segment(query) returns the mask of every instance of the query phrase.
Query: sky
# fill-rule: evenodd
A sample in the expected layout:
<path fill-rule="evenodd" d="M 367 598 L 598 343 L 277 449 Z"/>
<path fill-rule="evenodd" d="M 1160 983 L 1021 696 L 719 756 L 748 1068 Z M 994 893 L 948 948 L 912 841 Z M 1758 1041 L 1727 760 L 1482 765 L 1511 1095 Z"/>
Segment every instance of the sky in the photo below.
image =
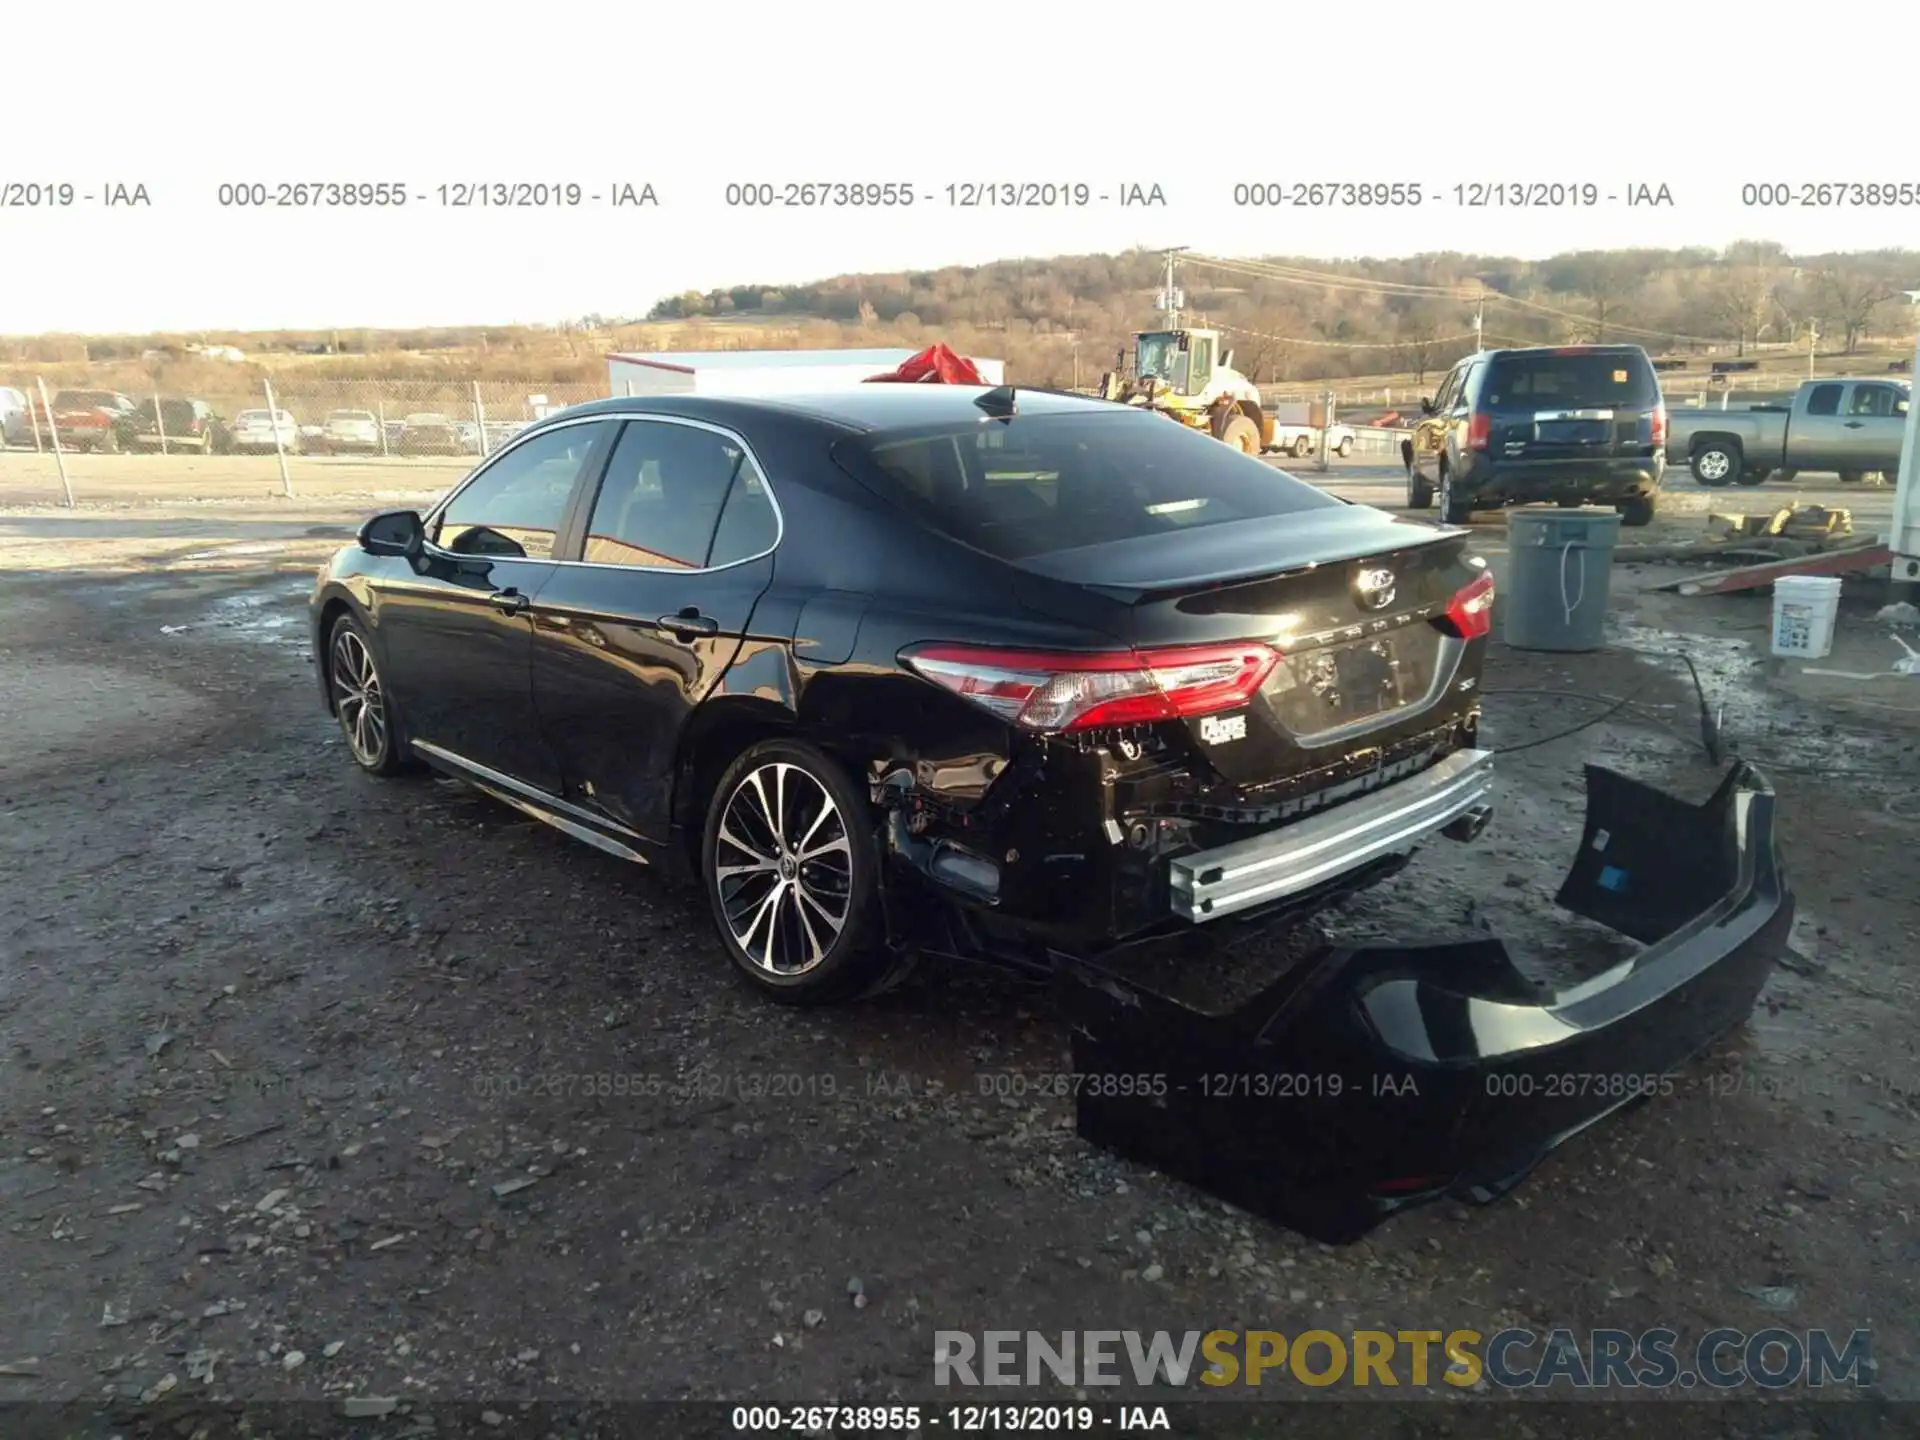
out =
<path fill-rule="evenodd" d="M 1036 0 L 1019 7 L 629 3 L 511 8 L 437 3 L 238 4 L 183 0 L 158 8 L 104 0 L 115 42 L 91 51 L 85 70 L 19 60 L 68 53 L 72 22 L 57 6 L 15 7 L 0 118 L 0 334 L 553 323 L 585 315 L 641 316 L 661 297 L 684 291 L 1055 254 L 1182 246 L 1217 255 L 1394 256 L 1449 249 L 1538 257 L 1569 249 L 1775 241 L 1796 252 L 1920 245 L 1920 153 L 1901 69 L 1843 25 L 1801 27 L 1711 0 L 1542 5 L 1476 0 L 1465 11 L 1387 0 L 1358 9 L 1248 6 L 1223 23 L 1187 23 L 1165 4 Z M 729 201 L 811 183 L 914 196 L 912 204 L 750 206 Z M 303 183 L 406 195 L 400 205 L 241 204 Z M 1029 202 L 1085 189 L 1086 204 L 964 205 L 965 189 L 1030 185 Z M 579 204 L 453 204 L 498 184 L 534 201 L 578 185 Z M 651 185 L 656 204 L 616 206 L 614 195 Z M 1867 184 L 1905 203 L 1863 204 Z M 148 204 L 107 204 L 117 185 Z M 1628 204 L 1664 188 L 1672 204 Z M 67 185 L 72 204 L 36 203 Z"/>

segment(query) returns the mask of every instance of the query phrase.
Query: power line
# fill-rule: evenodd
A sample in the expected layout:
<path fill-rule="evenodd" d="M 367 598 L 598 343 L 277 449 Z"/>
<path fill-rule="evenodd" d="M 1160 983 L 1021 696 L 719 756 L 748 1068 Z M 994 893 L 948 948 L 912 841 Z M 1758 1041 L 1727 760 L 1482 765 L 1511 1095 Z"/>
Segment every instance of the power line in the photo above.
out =
<path fill-rule="evenodd" d="M 1437 337 L 1423 337 L 1385 342 L 1348 342 L 1277 335 L 1245 327 L 1216 322 L 1212 327 L 1235 334 L 1245 335 L 1285 344 L 1351 350 L 1398 350 L 1420 345 L 1441 345 L 1474 339 L 1473 332 Z"/>
<path fill-rule="evenodd" d="M 1738 343 L 1727 337 L 1707 337 L 1616 323 L 1515 296 L 1491 288 L 1445 287 L 1374 280 L 1254 260 L 1232 260 L 1188 253 L 1188 261 L 1237 275 L 1346 293 L 1437 298 L 1482 304 L 1504 304 L 1588 326 L 1603 326 L 1621 334 L 1693 344 L 1719 344 Z"/>

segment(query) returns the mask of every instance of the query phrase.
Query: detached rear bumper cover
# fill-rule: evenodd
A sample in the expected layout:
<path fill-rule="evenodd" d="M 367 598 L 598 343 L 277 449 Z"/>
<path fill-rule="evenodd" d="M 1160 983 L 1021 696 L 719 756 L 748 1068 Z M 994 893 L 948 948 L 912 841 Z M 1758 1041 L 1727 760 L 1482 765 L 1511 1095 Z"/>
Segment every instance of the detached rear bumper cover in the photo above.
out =
<path fill-rule="evenodd" d="M 1160 1168 L 1322 1241 L 1351 1242 L 1406 1205 L 1449 1195 L 1484 1203 L 1506 1192 L 1559 1143 L 1635 1100 L 1672 1091 L 1664 1077 L 1746 1018 L 1787 940 L 1794 905 L 1774 848 L 1774 794 L 1759 771 L 1738 763 L 1707 802 L 1696 806 L 1602 768 L 1587 766 L 1587 829 L 1557 903 L 1646 944 L 1642 953 L 1568 992 L 1548 995 L 1524 976 L 1499 940 L 1333 949 L 1310 960 L 1234 1012 L 1209 1016 L 1078 961 L 1061 965 L 1062 999 L 1073 1028 L 1079 1133 L 1091 1142 Z"/>
<path fill-rule="evenodd" d="M 1215 919 L 1308 890 L 1387 855 L 1409 850 L 1487 799 L 1493 784 L 1493 752 L 1475 749 L 1455 752 L 1423 771 L 1382 789 L 1258 836 L 1172 861 L 1169 877 L 1171 905 L 1177 914 L 1197 922 Z"/>

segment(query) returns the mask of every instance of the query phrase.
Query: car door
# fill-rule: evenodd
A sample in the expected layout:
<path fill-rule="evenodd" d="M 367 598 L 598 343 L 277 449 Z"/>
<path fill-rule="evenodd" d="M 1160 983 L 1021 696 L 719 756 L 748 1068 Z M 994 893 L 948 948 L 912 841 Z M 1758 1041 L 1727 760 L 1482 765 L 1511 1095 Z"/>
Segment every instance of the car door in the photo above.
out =
<path fill-rule="evenodd" d="M 1462 360 L 1455 371 L 1445 405 L 1435 404 L 1440 424 L 1444 427 L 1441 447 L 1451 471 L 1457 473 L 1462 467 L 1462 455 L 1469 447 L 1469 434 L 1473 401 L 1472 390 L 1476 361 Z"/>
<path fill-rule="evenodd" d="M 564 424 L 535 433 L 484 465 L 427 518 L 427 550 L 416 564 L 398 560 L 374 585 L 373 621 L 389 687 L 414 747 L 428 756 L 551 792 L 559 786 L 559 762 L 543 739 L 531 698 L 532 602 L 555 570 L 554 551 L 580 484 L 603 459 L 618 423 L 596 419 Z"/>
<path fill-rule="evenodd" d="M 627 422 L 590 504 L 584 503 L 563 562 L 535 599 L 532 681 L 536 708 L 560 764 L 565 799 L 594 810 L 642 839 L 663 843 L 668 835 L 678 742 L 688 719 L 721 680 L 746 635 L 755 606 L 771 579 L 781 520 L 763 471 L 741 437 L 711 424 L 661 416 Z"/>
<path fill-rule="evenodd" d="M 1806 387 L 1799 394 L 1787 417 L 1787 435 L 1784 447 L 1784 468 L 1795 470 L 1834 470 L 1845 468 L 1846 437 L 1850 432 L 1844 429 L 1842 411 L 1846 386 L 1842 382 L 1832 381 Z"/>
<path fill-rule="evenodd" d="M 1843 405 L 1844 415 L 1839 432 L 1841 453 L 1846 461 L 1842 468 L 1849 471 L 1883 471 L 1890 477 L 1897 469 L 1905 429 L 1908 392 L 1890 383 L 1878 381 L 1855 381 Z"/>
<path fill-rule="evenodd" d="M 1444 378 L 1441 385 L 1432 398 L 1430 406 L 1415 425 L 1413 447 L 1415 470 L 1424 481 L 1435 482 L 1437 478 L 1439 460 L 1444 450 L 1446 434 L 1446 415 L 1457 392 L 1464 367 L 1457 364 Z"/>

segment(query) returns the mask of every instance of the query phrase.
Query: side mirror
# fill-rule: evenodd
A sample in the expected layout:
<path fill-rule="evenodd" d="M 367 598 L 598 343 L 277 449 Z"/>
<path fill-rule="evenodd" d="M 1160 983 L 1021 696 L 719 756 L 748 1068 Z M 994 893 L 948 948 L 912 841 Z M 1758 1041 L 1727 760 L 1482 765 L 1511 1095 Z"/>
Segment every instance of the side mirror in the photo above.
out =
<path fill-rule="evenodd" d="M 1435 414 L 1433 398 L 1429 396 L 1420 398 L 1420 407 L 1422 414 L 1430 416 Z"/>
<path fill-rule="evenodd" d="M 1235 352 L 1231 349 L 1227 349 L 1224 353 L 1221 360 L 1221 368 L 1226 369 L 1232 369 Z"/>
<path fill-rule="evenodd" d="M 402 556 L 411 559 L 422 553 L 425 541 L 423 520 L 418 512 L 409 510 L 381 513 L 365 521 L 358 534 L 358 544 L 367 553 L 376 555 Z"/>

